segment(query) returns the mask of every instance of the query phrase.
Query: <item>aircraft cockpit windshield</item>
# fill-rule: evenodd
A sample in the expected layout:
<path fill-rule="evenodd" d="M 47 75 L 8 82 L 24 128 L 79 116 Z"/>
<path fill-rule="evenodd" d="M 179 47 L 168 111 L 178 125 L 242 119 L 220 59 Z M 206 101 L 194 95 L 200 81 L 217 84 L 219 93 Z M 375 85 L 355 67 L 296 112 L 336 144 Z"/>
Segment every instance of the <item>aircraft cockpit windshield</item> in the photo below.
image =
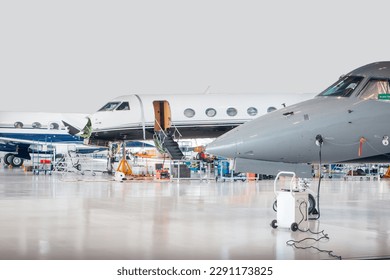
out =
<path fill-rule="evenodd" d="M 373 78 L 366 84 L 361 93 L 359 97 L 366 100 L 370 99 L 371 100 L 385 100 L 389 101 L 390 99 L 390 87 L 389 80 L 385 79 L 377 79 Z"/>
<path fill-rule="evenodd" d="M 116 111 L 121 111 L 130 110 L 129 102 L 122 102 L 116 109 Z"/>
<path fill-rule="evenodd" d="M 322 96 L 341 97 L 349 97 L 360 83 L 363 79 L 363 77 L 357 76 L 344 76 L 339 80 L 331 86 L 317 96 Z"/>
<path fill-rule="evenodd" d="M 121 111 L 130 110 L 129 102 L 125 101 L 126 102 L 110 102 L 105 105 L 99 110 L 97 111 L 114 111 L 112 110 Z"/>
<path fill-rule="evenodd" d="M 97 111 L 111 111 L 115 109 L 120 103 L 121 102 L 109 102 L 100 109 Z"/>

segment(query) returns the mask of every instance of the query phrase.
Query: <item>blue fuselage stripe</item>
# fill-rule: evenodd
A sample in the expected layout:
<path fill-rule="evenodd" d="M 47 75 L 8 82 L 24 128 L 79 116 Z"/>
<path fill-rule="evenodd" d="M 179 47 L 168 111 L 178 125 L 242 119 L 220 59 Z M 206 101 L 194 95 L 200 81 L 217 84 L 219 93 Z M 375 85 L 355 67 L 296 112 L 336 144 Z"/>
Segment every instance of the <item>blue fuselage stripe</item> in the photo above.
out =
<path fill-rule="evenodd" d="M 36 142 L 41 141 L 39 142 L 56 143 L 64 142 L 67 143 L 76 143 L 80 144 L 83 142 L 82 138 L 68 134 L 35 134 L 7 133 L 0 133 L 0 137 L 24 140 Z"/>

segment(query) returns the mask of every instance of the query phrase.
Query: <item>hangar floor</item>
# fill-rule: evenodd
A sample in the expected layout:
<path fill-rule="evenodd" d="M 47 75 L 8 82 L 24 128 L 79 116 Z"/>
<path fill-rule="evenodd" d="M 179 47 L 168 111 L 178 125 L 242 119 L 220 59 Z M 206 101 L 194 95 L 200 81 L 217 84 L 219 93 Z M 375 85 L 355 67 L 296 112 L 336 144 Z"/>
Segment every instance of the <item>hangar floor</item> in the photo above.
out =
<path fill-rule="evenodd" d="M 64 181 L 60 175 L 33 175 L 25 173 L 20 169 L 0 168 L 0 259 L 61 259 L 65 260 L 76 259 L 246 259 L 333 259 L 325 252 L 320 252 L 314 249 L 296 249 L 285 244 L 289 239 L 299 240 L 317 235 L 283 229 L 272 229 L 269 224 L 276 216 L 271 207 L 274 199 L 273 181 L 245 182 L 211 182 L 188 181 L 174 182 L 138 181 L 116 182 L 101 176 L 87 177 L 82 181 Z M 311 221 L 312 231 L 324 230 L 330 239 L 317 242 L 305 241 L 300 246 L 313 246 L 330 251 L 344 259 L 378 259 L 390 257 L 390 181 L 361 181 L 323 180 L 321 188 L 321 217 L 319 222 Z M 316 187 L 316 180 L 311 184 Z"/>

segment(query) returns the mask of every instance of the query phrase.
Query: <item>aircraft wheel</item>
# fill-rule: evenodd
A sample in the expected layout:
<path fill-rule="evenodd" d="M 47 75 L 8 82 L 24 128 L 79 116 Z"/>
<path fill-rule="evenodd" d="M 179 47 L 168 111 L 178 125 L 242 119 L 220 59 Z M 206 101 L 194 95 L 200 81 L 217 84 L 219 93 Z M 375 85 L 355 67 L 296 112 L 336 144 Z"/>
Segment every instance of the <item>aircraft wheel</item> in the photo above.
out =
<path fill-rule="evenodd" d="M 275 200 L 273 204 L 273 209 L 276 213 L 277 211 L 277 200 Z"/>
<path fill-rule="evenodd" d="M 273 228 L 277 228 L 278 227 L 277 224 L 277 220 L 273 220 L 271 223 L 271 227 Z"/>
<path fill-rule="evenodd" d="M 298 224 L 297 223 L 293 223 L 291 226 L 291 230 L 295 232 L 296 231 L 298 230 Z"/>
<path fill-rule="evenodd" d="M 12 160 L 14 156 L 15 155 L 11 153 L 7 153 L 4 157 L 3 160 L 6 165 L 10 165 L 12 162 Z"/>
<path fill-rule="evenodd" d="M 12 159 L 11 163 L 10 163 L 12 167 L 18 167 L 22 166 L 22 165 L 24 161 L 23 159 L 18 157 L 14 156 Z"/>

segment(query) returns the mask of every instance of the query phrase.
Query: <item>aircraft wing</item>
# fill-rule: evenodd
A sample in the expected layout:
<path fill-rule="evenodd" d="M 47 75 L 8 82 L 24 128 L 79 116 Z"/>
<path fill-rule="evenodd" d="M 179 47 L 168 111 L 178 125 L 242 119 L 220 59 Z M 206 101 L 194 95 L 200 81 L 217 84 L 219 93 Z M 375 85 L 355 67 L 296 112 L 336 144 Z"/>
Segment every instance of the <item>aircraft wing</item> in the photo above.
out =
<path fill-rule="evenodd" d="M 5 144 L 16 145 L 20 144 L 35 145 L 48 145 L 48 143 L 44 141 L 36 141 L 25 139 L 14 138 L 6 137 L 0 137 L 0 143 Z"/>
<path fill-rule="evenodd" d="M 35 141 L 24 139 L 13 138 L 7 137 L 0 137 L 0 151 L 15 153 L 16 152 L 18 157 L 26 159 L 31 159 L 29 154 L 31 151 L 38 150 L 38 151 L 42 149 L 42 147 L 46 147 L 50 150 L 54 149 L 54 144 L 43 141 Z M 106 147 L 88 146 L 78 143 L 71 143 L 67 142 L 64 144 L 69 144 L 75 147 L 75 152 L 86 154 L 97 152 L 101 151 L 106 150 Z M 61 143 L 56 144 L 62 144 Z"/>
<path fill-rule="evenodd" d="M 7 152 L 15 153 L 16 152 L 18 157 L 25 159 L 31 159 L 31 158 L 28 151 L 30 147 L 30 145 L 35 144 L 39 144 L 36 142 L 34 142 L 30 140 L 26 140 L 14 138 L 6 137 L 0 137 L 0 151 Z"/>

